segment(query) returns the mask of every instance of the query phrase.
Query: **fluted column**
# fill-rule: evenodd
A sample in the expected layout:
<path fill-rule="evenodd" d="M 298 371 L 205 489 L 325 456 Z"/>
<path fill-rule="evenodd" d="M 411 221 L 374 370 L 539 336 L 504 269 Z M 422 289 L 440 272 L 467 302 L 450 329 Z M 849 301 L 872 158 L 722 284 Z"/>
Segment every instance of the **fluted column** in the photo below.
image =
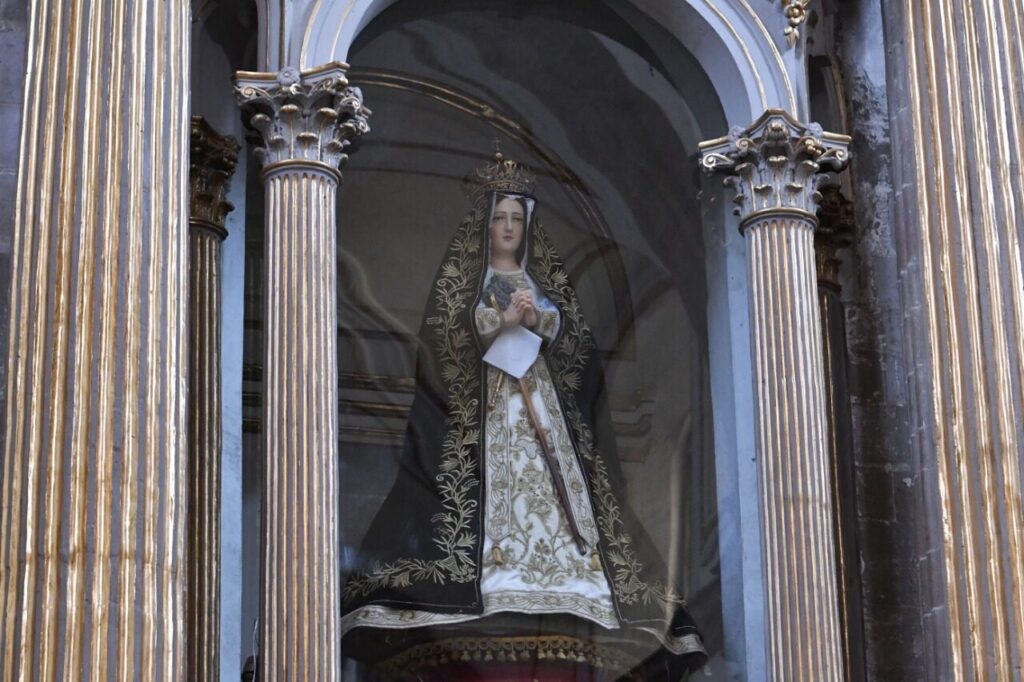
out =
<path fill-rule="evenodd" d="M 171 680 L 184 678 L 185 421 L 187 241 L 189 44 L 189 5 L 182 0 L 154 3 L 147 0 L 39 0 L 33 3 L 14 233 L 6 424 L 0 490 L 0 680 Z"/>
<path fill-rule="evenodd" d="M 907 373 L 915 438 L 910 446 L 920 462 L 924 490 L 919 527 L 927 530 L 921 564 L 938 589 L 921 581 L 929 637 L 923 642 L 932 678 L 1017 682 L 1024 671 L 1024 175 L 1021 171 L 1020 141 L 1024 138 L 1024 7 L 1019 0 L 973 0 L 964 4 L 932 0 L 904 0 L 883 4 L 892 124 L 895 216 L 901 284 L 914 305 L 906 308 L 908 347 L 914 358 Z"/>
<path fill-rule="evenodd" d="M 734 128 L 728 137 L 701 143 L 703 167 L 730 175 L 725 182 L 734 187 L 748 254 L 749 299 L 764 564 L 769 672 L 770 680 L 823 681 L 842 679 L 843 667 L 838 610 L 832 500 L 830 482 L 825 389 L 814 252 L 818 173 L 829 168 L 838 170 L 846 163 L 848 138 L 822 132 L 819 126 L 804 126 L 783 111 L 770 110 L 747 129 Z"/>
<path fill-rule="evenodd" d="M 232 206 L 225 199 L 229 181 L 237 161 L 238 143 L 231 137 L 220 136 L 202 117 L 192 116 L 191 124 L 189 248 L 188 461 L 188 563 L 186 616 L 187 628 L 187 679 L 196 682 L 219 681 L 220 599 L 220 544 L 221 430 L 222 426 L 221 393 L 221 243 L 226 236 L 225 219 Z"/>
<path fill-rule="evenodd" d="M 853 203 L 844 197 L 838 184 L 822 187 L 818 210 L 819 225 L 815 235 L 815 246 L 818 300 L 822 329 L 822 342 L 827 424 L 827 438 L 834 512 L 833 523 L 836 551 L 839 617 L 846 680 L 859 680 L 865 677 L 858 542 L 855 498 L 856 492 L 849 390 L 846 371 L 847 355 L 845 313 L 841 297 L 838 251 L 851 245 L 854 224 Z"/>
<path fill-rule="evenodd" d="M 344 64 L 335 63 L 304 72 L 287 69 L 277 74 L 239 73 L 236 92 L 251 125 L 260 133 L 264 146 L 256 152 L 262 163 L 266 194 L 265 223 L 264 371 L 262 392 L 264 477 L 259 679 L 265 682 L 340 679 L 339 621 L 340 613 L 337 514 L 336 423 L 337 413 L 335 200 L 341 176 L 338 169 L 352 140 L 369 130 L 360 90 L 348 86 Z"/>

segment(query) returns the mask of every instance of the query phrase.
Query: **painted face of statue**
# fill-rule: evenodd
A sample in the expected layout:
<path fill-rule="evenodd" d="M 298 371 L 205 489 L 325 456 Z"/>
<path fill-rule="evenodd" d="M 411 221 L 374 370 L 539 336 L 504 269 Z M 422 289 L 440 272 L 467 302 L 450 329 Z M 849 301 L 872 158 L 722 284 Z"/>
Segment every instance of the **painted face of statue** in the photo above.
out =
<path fill-rule="evenodd" d="M 507 265 L 516 261 L 516 256 L 523 239 L 525 226 L 525 216 L 522 204 L 514 198 L 505 197 L 498 202 L 494 210 L 489 227 L 492 265 L 495 261 Z"/>

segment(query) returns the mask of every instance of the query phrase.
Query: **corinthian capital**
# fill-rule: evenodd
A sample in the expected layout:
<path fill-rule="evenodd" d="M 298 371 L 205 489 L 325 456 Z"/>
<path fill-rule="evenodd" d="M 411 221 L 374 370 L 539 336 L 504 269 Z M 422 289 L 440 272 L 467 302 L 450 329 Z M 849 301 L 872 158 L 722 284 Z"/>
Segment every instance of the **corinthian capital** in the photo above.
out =
<path fill-rule="evenodd" d="M 302 162 L 337 169 L 347 158 L 346 150 L 356 138 L 369 131 L 368 118 L 371 112 L 363 104 L 363 97 L 359 88 L 349 86 L 346 76 L 347 65 L 340 62 L 332 63 L 302 72 L 290 67 L 276 73 L 239 72 L 236 76 L 236 100 L 249 117 L 249 125 L 261 134 L 263 147 L 256 149 L 257 158 L 266 167 L 285 162 Z"/>
<path fill-rule="evenodd" d="M 802 213 L 813 223 L 821 197 L 818 187 L 826 171 L 841 171 L 848 162 L 850 137 L 824 132 L 819 124 L 802 124 L 783 110 L 768 110 L 753 124 L 747 128 L 734 127 L 726 137 L 701 143 L 702 164 L 705 170 L 726 174 L 725 184 L 735 189 L 736 214 L 743 218 L 743 224 L 763 213 L 781 211 Z"/>
<path fill-rule="evenodd" d="M 190 222 L 208 227 L 222 237 L 226 237 L 225 217 L 234 208 L 226 199 L 230 179 L 235 169 L 239 145 L 233 137 L 219 135 L 202 116 L 193 116 L 191 120 L 190 141 Z"/>

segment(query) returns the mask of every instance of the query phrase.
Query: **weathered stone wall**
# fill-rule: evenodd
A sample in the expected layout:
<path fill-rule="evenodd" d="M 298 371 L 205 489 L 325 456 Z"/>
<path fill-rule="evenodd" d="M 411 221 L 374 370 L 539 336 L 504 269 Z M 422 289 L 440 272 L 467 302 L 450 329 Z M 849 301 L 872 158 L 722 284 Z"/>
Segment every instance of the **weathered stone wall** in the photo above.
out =
<path fill-rule="evenodd" d="M 907 395 L 907 360 L 904 353 L 900 266 L 897 253 L 891 162 L 893 141 L 890 128 L 883 14 L 880 0 L 862 0 L 840 3 L 835 20 L 836 57 L 839 65 L 849 128 L 853 141 L 850 177 L 855 208 L 855 232 L 852 248 L 845 253 L 842 284 L 846 318 L 857 499 L 859 562 L 852 563 L 861 570 L 866 675 L 868 679 L 925 679 L 920 564 L 929 554 L 919 546 L 921 478 L 910 443 L 910 420 Z"/>

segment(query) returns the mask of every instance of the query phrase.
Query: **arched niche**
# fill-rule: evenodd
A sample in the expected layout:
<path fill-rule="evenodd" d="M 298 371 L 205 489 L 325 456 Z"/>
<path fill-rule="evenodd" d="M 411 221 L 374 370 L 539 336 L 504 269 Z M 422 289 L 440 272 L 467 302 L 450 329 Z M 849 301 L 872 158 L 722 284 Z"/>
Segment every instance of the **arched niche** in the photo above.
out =
<path fill-rule="evenodd" d="M 753 415 L 747 335 L 746 273 L 742 240 L 718 181 L 702 178 L 697 171 L 697 144 L 725 132 L 731 123 L 753 120 L 766 103 L 792 100 L 782 69 L 777 78 L 751 67 L 751 47 L 740 47 L 737 25 L 723 19 L 724 11 L 713 3 L 606 3 L 625 28 L 614 34 L 593 29 L 606 40 L 608 61 L 635 88 L 638 82 L 666 116 L 666 146 L 679 172 L 666 180 L 661 193 L 674 196 L 671 212 L 686 216 L 675 235 L 623 228 L 629 209 L 629 181 L 592 156 L 575 152 L 572 127 L 559 124 L 566 112 L 522 86 L 503 98 L 471 84 L 487 80 L 480 72 L 475 78 L 453 79 L 435 69 L 425 76 L 421 65 L 381 69 L 365 50 L 387 30 L 375 22 L 388 9 L 414 22 L 437 3 L 327 2 L 312 6 L 310 27 L 299 41 L 306 66 L 334 59 L 352 60 L 351 82 L 363 86 L 376 128 L 353 155 L 340 196 L 339 228 L 342 317 L 346 316 L 345 303 L 373 288 L 359 282 L 369 270 L 393 269 L 397 264 L 383 260 L 369 264 L 349 259 L 344 247 L 357 225 L 369 216 L 352 213 L 355 196 L 376 190 L 372 175 L 396 166 L 393 158 L 376 169 L 376 146 L 402 124 L 402 116 L 435 115 L 445 107 L 462 108 L 513 146 L 509 154 L 524 153 L 548 180 L 570 188 L 579 184 L 578 201 L 569 196 L 562 205 L 565 220 L 575 220 L 596 233 L 606 227 L 617 244 L 627 243 L 636 236 L 648 241 L 668 238 L 670 246 L 690 240 L 702 255 L 701 289 L 704 308 L 680 314 L 703 316 L 713 417 L 714 457 L 724 647 L 729 653 L 729 673 L 755 680 L 764 666 L 763 606 L 753 436 Z M 452 191 L 436 205 L 460 205 L 455 188 L 460 175 L 484 158 L 489 140 L 477 129 L 475 143 L 455 153 L 409 154 L 405 170 L 437 176 L 439 191 Z M 578 267 L 576 277 L 612 282 L 614 265 L 596 250 L 575 257 L 571 247 L 562 255 Z M 415 330 L 415 312 L 423 303 L 410 301 L 405 322 L 385 319 L 393 310 L 372 300 L 360 300 L 358 312 L 385 329 Z M 343 376 L 342 410 L 373 410 L 374 400 L 347 400 Z M 342 372 L 348 354 L 373 351 L 347 338 L 342 328 Z M 418 245 L 414 236 L 408 249 L 436 266 L 429 242 Z M 658 304 L 661 295 L 630 297 L 634 309 Z M 444 3 L 446 11 L 479 9 L 489 3 Z M 384 89 L 402 92 L 403 102 L 382 95 Z M 625 132 L 639 123 L 624 117 L 618 123 Z M 453 229 L 459 210 L 443 223 Z M 595 221 L 585 219 L 590 207 L 600 216 Z M 415 108 L 432 99 L 430 112 Z M 572 8 L 561 7 L 566 22 Z M 574 20 L 586 24 L 587 17 L 579 14 Z M 387 388 L 401 394 L 401 384 Z"/>
<path fill-rule="evenodd" d="M 642 17 L 663 28 L 673 39 L 692 53 L 712 82 L 730 125 L 747 125 L 768 108 L 785 109 L 800 117 L 805 113 L 806 105 L 799 61 L 792 52 L 784 53 L 772 31 L 747 0 L 622 0 L 608 3 L 629 23 Z M 347 61 L 354 41 L 373 19 L 399 0 L 348 0 L 341 2 L 313 0 L 287 18 L 274 15 L 271 7 L 261 14 L 261 24 L 266 35 L 261 54 L 267 69 L 271 64 L 292 65 L 308 68 L 335 60 Z M 277 39 L 274 24 L 289 25 L 288 35 Z M 707 131 L 709 138 L 724 134 L 726 129 Z"/>

